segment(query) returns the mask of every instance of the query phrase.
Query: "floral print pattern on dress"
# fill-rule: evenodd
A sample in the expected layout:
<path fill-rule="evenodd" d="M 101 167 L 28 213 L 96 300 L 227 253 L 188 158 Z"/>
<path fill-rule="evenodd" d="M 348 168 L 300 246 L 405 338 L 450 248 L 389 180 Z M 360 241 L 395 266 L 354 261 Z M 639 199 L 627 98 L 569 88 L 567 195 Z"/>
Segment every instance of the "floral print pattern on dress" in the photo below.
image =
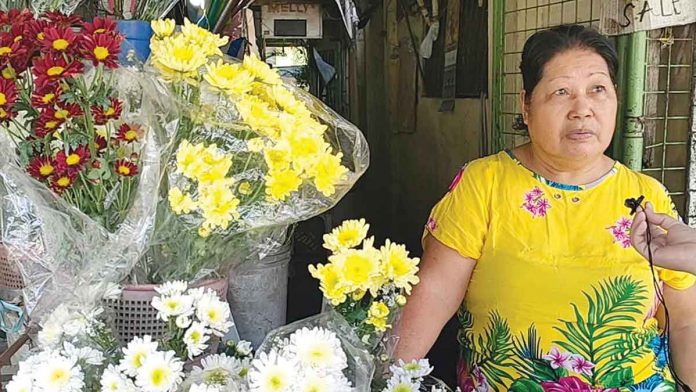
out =
<path fill-rule="evenodd" d="M 429 218 L 426 224 L 427 229 L 432 232 L 436 231 L 438 227 L 437 221 L 432 217 L 429 217 Z"/>
<path fill-rule="evenodd" d="M 551 206 L 548 199 L 544 196 L 544 192 L 538 187 L 534 187 L 531 191 L 527 192 L 524 197 L 524 202 L 522 206 L 525 210 L 529 212 L 534 218 L 539 217 L 545 217 L 548 211 Z"/>
<path fill-rule="evenodd" d="M 619 244 L 624 248 L 631 248 L 630 229 L 632 224 L 632 220 L 625 217 L 621 217 L 614 225 L 607 228 L 613 237 L 614 238 L 614 242 Z"/>

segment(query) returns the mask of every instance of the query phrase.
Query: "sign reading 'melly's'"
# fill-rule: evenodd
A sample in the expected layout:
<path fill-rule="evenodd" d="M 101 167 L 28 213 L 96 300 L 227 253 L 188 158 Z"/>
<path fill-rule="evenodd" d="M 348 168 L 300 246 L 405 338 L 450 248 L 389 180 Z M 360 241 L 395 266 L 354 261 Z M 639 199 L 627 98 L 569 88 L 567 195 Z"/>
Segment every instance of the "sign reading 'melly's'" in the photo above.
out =
<path fill-rule="evenodd" d="M 601 12 L 599 28 L 602 33 L 610 35 L 615 35 L 655 29 L 672 26 L 684 25 L 696 22 L 696 0 L 607 0 L 601 2 Z"/>

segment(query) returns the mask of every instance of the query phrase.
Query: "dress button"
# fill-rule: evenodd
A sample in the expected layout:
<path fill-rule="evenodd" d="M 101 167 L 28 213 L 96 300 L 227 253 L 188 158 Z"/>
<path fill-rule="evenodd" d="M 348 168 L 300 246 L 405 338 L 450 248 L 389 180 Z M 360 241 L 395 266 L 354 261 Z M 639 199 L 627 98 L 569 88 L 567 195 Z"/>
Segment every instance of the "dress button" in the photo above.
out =
<path fill-rule="evenodd" d="M 577 197 L 574 197 L 572 198 L 572 202 L 577 203 L 581 200 L 576 196 Z"/>
<path fill-rule="evenodd" d="M 560 199 L 561 198 L 561 194 L 556 193 L 557 194 L 555 194 L 552 196 L 556 199 Z"/>

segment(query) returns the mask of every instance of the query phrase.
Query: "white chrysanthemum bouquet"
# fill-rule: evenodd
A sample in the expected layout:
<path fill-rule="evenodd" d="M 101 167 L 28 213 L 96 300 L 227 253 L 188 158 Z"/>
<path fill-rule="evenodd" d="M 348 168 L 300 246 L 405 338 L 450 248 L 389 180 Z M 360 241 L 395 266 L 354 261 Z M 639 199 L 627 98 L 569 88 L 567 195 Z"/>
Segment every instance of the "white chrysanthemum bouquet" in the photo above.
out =
<path fill-rule="evenodd" d="M 120 347 L 108 326 L 108 319 L 101 309 L 87 314 L 69 311 L 61 306 L 49 316 L 43 329 L 39 332 L 37 352 L 19 364 L 19 371 L 7 386 L 7 392 L 36 392 L 59 391 L 63 392 L 92 391 L 175 391 L 180 390 L 241 392 L 247 390 L 247 377 L 251 364 L 251 345 L 247 342 L 217 344 L 233 325 L 228 305 L 213 292 L 202 289 L 189 289 L 184 282 L 169 282 L 156 288 L 160 296 L 153 299 L 152 303 L 161 318 L 168 322 L 168 332 L 158 341 L 148 335 L 134 338 L 124 347 Z"/>
<path fill-rule="evenodd" d="M 386 381 L 386 385 L 380 392 L 444 392 L 451 391 L 444 383 L 430 376 L 433 370 L 433 368 L 427 359 L 408 361 L 399 360 L 396 364 L 389 366 L 390 378 Z"/>
<path fill-rule="evenodd" d="M 152 282 L 180 279 L 195 281 L 205 277 L 223 264 L 242 259 L 254 252 L 259 239 L 270 234 L 247 234 L 260 229 L 283 227 L 319 214 L 335 205 L 367 168 L 369 152 L 364 137 L 359 130 L 309 94 L 286 82 L 264 62 L 250 55 L 241 62 L 223 56 L 221 49 L 228 41 L 188 21 L 177 31 L 173 20 L 160 20 L 151 23 L 155 34 L 151 41 L 150 71 L 167 84 L 180 103 L 182 114 L 181 130 L 175 137 L 171 158 L 167 167 L 167 193 L 158 213 L 155 247 L 148 265 L 148 278 Z"/>
<path fill-rule="evenodd" d="M 329 303 L 356 331 L 361 340 L 370 346 L 376 344 L 385 331 L 391 327 L 398 309 L 406 303 L 406 295 L 411 293 L 412 286 L 420 282 L 417 276 L 419 259 L 410 257 L 405 247 L 387 240 L 383 246 L 375 248 L 373 236 L 366 239 L 369 227 L 363 219 L 346 221 L 324 237 L 324 247 L 332 252 L 328 263 L 309 267 L 310 273 L 320 281 L 320 288 Z"/>

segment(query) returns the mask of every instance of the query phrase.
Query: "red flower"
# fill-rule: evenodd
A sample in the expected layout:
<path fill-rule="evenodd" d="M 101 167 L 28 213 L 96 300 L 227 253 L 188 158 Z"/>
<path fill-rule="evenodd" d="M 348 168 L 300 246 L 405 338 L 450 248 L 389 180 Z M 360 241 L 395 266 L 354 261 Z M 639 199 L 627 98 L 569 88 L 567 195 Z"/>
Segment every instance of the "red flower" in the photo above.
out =
<path fill-rule="evenodd" d="M 52 27 L 47 27 L 44 31 L 45 35 L 45 39 L 41 41 L 42 47 L 47 50 L 58 53 L 71 53 L 76 46 L 77 37 L 70 27 L 63 28 L 63 29 Z"/>
<path fill-rule="evenodd" d="M 142 137 L 143 133 L 141 125 L 124 123 L 120 126 L 118 130 L 115 138 L 122 141 L 129 143 L 137 141 Z"/>
<path fill-rule="evenodd" d="M 58 100 L 62 92 L 58 83 L 53 85 L 47 85 L 40 89 L 35 90 L 32 95 L 32 105 L 37 108 L 52 107 Z"/>
<path fill-rule="evenodd" d="M 6 25 L 13 24 L 22 24 L 34 19 L 33 18 L 33 14 L 27 9 L 20 10 L 18 9 L 12 9 L 6 13 L 4 12 L 0 13 L 0 24 Z"/>
<path fill-rule="evenodd" d="M 38 138 L 43 138 L 57 131 L 60 126 L 66 121 L 55 117 L 53 109 L 47 109 L 46 111 L 42 112 L 34 127 L 34 132 Z"/>
<path fill-rule="evenodd" d="M 43 156 L 38 156 L 33 159 L 30 163 L 27 168 L 28 173 L 33 177 L 40 180 L 45 180 L 56 172 L 56 168 L 54 164 L 49 157 Z"/>
<path fill-rule="evenodd" d="M 50 184 L 52 188 L 56 193 L 60 194 L 64 191 L 69 188 L 74 184 L 76 177 L 76 173 L 58 173 L 50 178 Z"/>
<path fill-rule="evenodd" d="M 9 32 L 0 32 L 0 60 L 4 65 L 13 59 L 26 53 L 26 50 L 22 46 L 21 42 L 15 40 L 15 37 Z"/>
<path fill-rule="evenodd" d="M 68 62 L 64 57 L 52 58 L 47 56 L 40 58 L 34 58 L 32 72 L 36 77 L 36 83 L 40 88 L 45 86 L 50 83 L 54 83 L 66 77 L 72 77 L 82 72 L 84 68 L 82 63 L 76 61 Z"/>
<path fill-rule="evenodd" d="M 122 112 L 122 102 L 117 99 L 112 97 L 110 100 L 110 104 L 105 108 L 101 106 L 97 105 L 92 106 L 92 112 L 94 116 L 96 125 L 104 125 L 111 119 L 118 119 Z"/>
<path fill-rule="evenodd" d="M 83 111 L 79 104 L 75 103 L 69 103 L 62 101 L 57 102 L 58 110 L 56 110 L 56 114 L 60 116 L 67 114 L 66 118 L 72 118 L 77 117 L 83 115 Z"/>
<path fill-rule="evenodd" d="M 48 21 L 42 20 L 30 20 L 26 25 L 24 35 L 37 44 L 41 44 L 45 37 L 44 31 L 49 25 Z"/>
<path fill-rule="evenodd" d="M 42 15 L 49 20 L 51 25 L 54 25 L 60 28 L 64 28 L 71 27 L 75 25 L 79 25 L 81 21 L 80 17 L 76 15 L 66 15 L 62 13 L 58 12 L 47 12 Z"/>
<path fill-rule="evenodd" d="M 82 51 L 86 59 L 91 60 L 95 66 L 102 62 L 107 68 L 118 68 L 118 55 L 120 52 L 121 36 L 113 34 L 99 34 L 92 36 L 86 36 L 83 38 Z"/>
<path fill-rule="evenodd" d="M 95 143 L 97 147 L 97 152 L 101 152 L 106 149 L 108 144 L 107 139 L 100 135 L 96 135 L 95 139 Z M 94 161 L 97 162 L 99 161 Z"/>
<path fill-rule="evenodd" d="M 84 32 L 88 34 L 93 35 L 108 33 L 116 31 L 116 24 L 113 19 L 108 17 L 104 18 L 99 17 L 95 17 L 91 23 L 87 22 L 83 23 Z"/>
<path fill-rule="evenodd" d="M 0 78 L 0 106 L 7 109 L 11 109 L 14 105 L 17 99 L 17 87 L 14 81 Z"/>
<path fill-rule="evenodd" d="M 126 177 L 130 177 L 134 176 L 138 174 L 138 166 L 133 163 L 122 159 L 115 162 L 114 167 L 116 173 L 121 176 Z"/>
<path fill-rule="evenodd" d="M 55 159 L 56 167 L 58 173 L 63 173 L 74 174 L 80 171 L 89 160 L 90 158 L 90 153 L 87 147 L 83 145 L 81 145 L 68 153 L 62 150 L 57 153 Z"/>

